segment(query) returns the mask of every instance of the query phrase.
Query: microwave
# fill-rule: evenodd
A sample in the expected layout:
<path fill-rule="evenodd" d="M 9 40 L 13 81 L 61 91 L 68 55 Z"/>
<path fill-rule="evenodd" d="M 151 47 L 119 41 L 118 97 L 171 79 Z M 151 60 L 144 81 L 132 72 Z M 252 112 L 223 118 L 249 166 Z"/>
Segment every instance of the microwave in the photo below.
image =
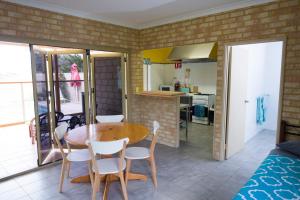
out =
<path fill-rule="evenodd" d="M 174 91 L 174 87 L 171 85 L 160 85 L 159 89 L 162 91 Z"/>

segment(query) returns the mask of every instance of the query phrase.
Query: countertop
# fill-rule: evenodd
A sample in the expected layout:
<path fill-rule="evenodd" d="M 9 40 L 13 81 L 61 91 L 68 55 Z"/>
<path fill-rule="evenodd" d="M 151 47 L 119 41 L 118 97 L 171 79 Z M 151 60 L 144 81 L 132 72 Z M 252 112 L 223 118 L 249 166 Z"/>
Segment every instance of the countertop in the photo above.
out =
<path fill-rule="evenodd" d="M 172 97 L 181 96 L 185 94 L 186 93 L 181 92 L 165 91 L 145 91 L 143 92 L 138 93 L 135 95 L 146 96 L 162 97 Z"/>

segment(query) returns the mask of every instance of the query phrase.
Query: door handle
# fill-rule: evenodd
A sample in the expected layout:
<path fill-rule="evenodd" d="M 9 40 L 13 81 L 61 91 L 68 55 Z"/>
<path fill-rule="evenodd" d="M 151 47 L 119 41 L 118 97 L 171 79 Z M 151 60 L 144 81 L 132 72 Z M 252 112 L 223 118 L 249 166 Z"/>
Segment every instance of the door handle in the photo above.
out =
<path fill-rule="evenodd" d="M 50 91 L 47 92 L 49 97 L 53 96 L 52 95 L 52 92 Z"/>

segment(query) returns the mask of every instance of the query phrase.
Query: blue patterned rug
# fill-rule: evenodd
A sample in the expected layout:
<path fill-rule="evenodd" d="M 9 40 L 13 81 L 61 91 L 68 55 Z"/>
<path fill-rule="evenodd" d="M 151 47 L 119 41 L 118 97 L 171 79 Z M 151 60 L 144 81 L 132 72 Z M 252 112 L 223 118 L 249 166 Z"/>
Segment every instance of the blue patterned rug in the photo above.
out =
<path fill-rule="evenodd" d="M 236 200 L 286 200 L 300 200 L 300 159 L 285 156 L 277 155 L 269 155 L 263 162 L 252 177 L 250 179 L 233 199 Z"/>

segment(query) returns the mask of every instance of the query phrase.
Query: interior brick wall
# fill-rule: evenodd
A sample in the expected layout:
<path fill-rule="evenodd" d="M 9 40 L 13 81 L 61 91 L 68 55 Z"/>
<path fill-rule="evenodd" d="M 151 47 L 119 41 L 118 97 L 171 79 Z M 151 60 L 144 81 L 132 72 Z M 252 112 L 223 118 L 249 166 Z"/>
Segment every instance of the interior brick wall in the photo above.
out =
<path fill-rule="evenodd" d="M 300 12 L 300 0 L 282 0 L 269 3 L 207 16 L 140 30 L 123 27 L 56 13 L 48 11 L 13 4 L 1 1 L 0 4 L 0 35 L 7 36 L 67 42 L 102 46 L 129 49 L 130 53 L 129 66 L 130 70 L 129 81 L 129 92 L 134 93 L 136 88 L 143 89 L 143 66 L 141 50 L 146 49 L 167 47 L 208 42 L 218 42 L 218 63 L 217 94 L 216 99 L 214 137 L 213 152 L 215 160 L 224 158 L 221 152 L 222 145 L 221 122 L 223 94 L 224 47 L 225 43 L 256 40 L 261 39 L 272 39 L 283 36 L 286 40 L 286 51 L 284 67 L 283 104 L 281 115 L 284 120 L 294 124 L 300 124 Z M 133 100 L 129 105 L 129 114 L 135 106 L 133 103 L 140 103 Z"/>
<path fill-rule="evenodd" d="M 113 115 L 122 114 L 122 88 L 121 81 L 118 86 L 119 79 L 121 76 L 121 57 L 113 57 L 111 58 L 95 58 L 95 92 L 97 108 L 96 115 Z"/>
<path fill-rule="evenodd" d="M 263 39 L 274 39 L 280 37 L 286 38 L 286 52 L 284 66 L 283 103 L 281 117 L 288 122 L 294 124 L 300 124 L 300 0 L 285 0 L 283 1 L 277 1 L 270 3 L 207 16 L 155 27 L 145 29 L 140 32 L 141 49 L 147 49 L 168 47 L 209 42 L 218 42 L 218 48 L 217 89 L 215 115 L 213 154 L 215 159 L 222 159 L 223 155 L 221 154 L 222 142 L 221 125 L 223 94 L 224 68 L 224 52 L 226 43 L 248 41 Z"/>
<path fill-rule="evenodd" d="M 149 96 L 131 95 L 132 102 L 135 106 L 131 109 L 132 117 L 132 121 L 136 123 L 140 123 L 146 125 L 151 131 L 153 127 L 153 121 L 155 120 L 160 123 L 160 127 L 158 131 L 158 143 L 173 147 L 179 147 L 179 114 L 180 98 L 179 96 L 171 97 L 159 97 Z"/>

